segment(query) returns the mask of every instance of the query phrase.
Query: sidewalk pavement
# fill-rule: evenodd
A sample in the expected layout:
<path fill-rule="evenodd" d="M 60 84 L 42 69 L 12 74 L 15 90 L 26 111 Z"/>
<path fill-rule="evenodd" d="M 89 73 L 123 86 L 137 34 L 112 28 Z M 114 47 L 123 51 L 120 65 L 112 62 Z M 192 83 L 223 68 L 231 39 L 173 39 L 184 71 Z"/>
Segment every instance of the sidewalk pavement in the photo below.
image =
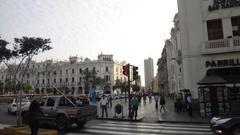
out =
<path fill-rule="evenodd" d="M 145 104 L 142 99 L 140 106 L 139 104 L 138 115 L 136 121 L 151 122 L 162 122 L 181 123 L 191 123 L 208 124 L 210 120 L 209 118 L 201 118 L 199 112 L 193 111 L 193 114 L 191 118 L 188 114 L 188 112 L 184 112 L 178 113 L 174 111 L 174 101 L 169 99 L 170 98 L 166 98 L 166 103 L 165 107 L 166 111 L 165 113 L 162 109 L 162 112 L 160 112 L 160 105 L 157 110 L 155 107 L 155 101 L 152 97 L 152 100 L 149 100 L 148 97 Z M 116 99 L 118 100 L 113 100 L 112 107 L 108 107 L 108 119 L 104 114 L 104 118 L 98 117 L 98 119 L 117 120 L 131 121 L 128 117 L 128 99 L 125 103 L 125 99 Z M 119 117 L 115 118 L 114 115 L 114 108 L 116 104 L 120 104 L 123 105 L 123 114 L 124 118 L 121 118 L 122 114 L 116 115 Z M 101 116 L 102 111 L 100 107 L 99 103 L 97 103 L 98 107 L 98 116 Z"/>
<path fill-rule="evenodd" d="M 12 125 L 5 124 L 1 124 L 0 122 L 0 130 L 1 130 L 7 127 L 11 126 Z"/>
<path fill-rule="evenodd" d="M 12 125 L 2 124 L 0 122 L 0 135 L 31 135 L 31 132 L 29 126 L 18 127 L 18 128 Z M 38 135 L 57 135 L 58 131 L 57 133 L 57 130 L 54 130 L 39 128 L 38 133 Z"/>

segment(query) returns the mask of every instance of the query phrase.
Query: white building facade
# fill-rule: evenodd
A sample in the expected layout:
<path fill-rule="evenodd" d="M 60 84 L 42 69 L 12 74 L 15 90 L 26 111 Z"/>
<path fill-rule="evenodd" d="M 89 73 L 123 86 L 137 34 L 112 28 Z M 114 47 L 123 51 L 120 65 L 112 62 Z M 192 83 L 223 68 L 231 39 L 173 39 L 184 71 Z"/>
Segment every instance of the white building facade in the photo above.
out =
<path fill-rule="evenodd" d="M 203 116 L 208 116 L 230 112 L 229 110 L 233 111 L 234 106 L 238 105 L 234 99 L 239 98 L 232 98 L 233 95 L 240 95 L 239 91 L 240 81 L 240 74 L 239 72 L 240 66 L 240 1 L 239 0 L 178 0 L 179 19 L 180 37 L 181 50 L 183 79 L 183 88 L 190 89 L 192 96 L 200 101 L 200 111 Z M 235 94 L 231 93 L 235 90 Z M 209 102 L 209 104 L 205 103 Z"/>
<path fill-rule="evenodd" d="M 144 68 L 145 82 L 145 89 L 148 90 L 152 90 L 153 88 L 152 83 L 154 79 L 154 74 L 153 59 L 151 58 L 147 58 L 149 59 L 145 59 L 144 62 Z"/>
<path fill-rule="evenodd" d="M 89 88 L 86 89 L 86 82 L 91 82 L 93 78 L 87 78 L 90 80 L 86 80 L 86 70 L 90 73 L 94 73 L 95 78 L 101 78 L 101 83 L 96 86 L 97 90 L 101 90 L 105 93 L 113 93 L 112 86 L 116 84 L 116 80 L 127 81 L 127 77 L 123 75 L 122 70 L 122 66 L 126 64 L 126 62 L 117 62 L 113 60 L 113 55 L 100 54 L 97 60 L 91 60 L 87 58 L 83 60 L 83 59 L 76 56 L 74 57 L 70 57 L 68 61 L 61 61 L 47 60 L 43 62 L 39 62 L 31 61 L 29 65 L 28 69 L 24 77 L 24 82 L 30 84 L 34 90 L 42 92 L 46 91 L 46 89 L 55 87 L 61 89 L 68 89 L 73 95 L 80 94 L 85 94 L 89 92 Z M 11 75 L 5 70 L 1 70 L 0 75 L 0 79 L 3 83 L 6 80 L 11 78 Z M 16 78 L 20 78 L 21 76 L 19 73 Z M 90 84 L 90 88 L 91 86 L 93 84 Z"/>

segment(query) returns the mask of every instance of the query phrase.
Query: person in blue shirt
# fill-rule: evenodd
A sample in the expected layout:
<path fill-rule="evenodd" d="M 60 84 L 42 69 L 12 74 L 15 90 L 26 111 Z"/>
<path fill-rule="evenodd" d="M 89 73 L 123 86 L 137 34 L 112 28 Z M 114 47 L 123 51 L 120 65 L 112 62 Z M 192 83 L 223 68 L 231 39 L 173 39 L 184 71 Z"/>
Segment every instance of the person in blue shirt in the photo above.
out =
<path fill-rule="evenodd" d="M 134 95 L 132 100 L 131 100 L 132 114 L 132 118 L 134 116 L 136 120 L 137 116 L 137 112 L 138 114 L 137 110 L 138 112 L 139 101 L 136 95 Z"/>

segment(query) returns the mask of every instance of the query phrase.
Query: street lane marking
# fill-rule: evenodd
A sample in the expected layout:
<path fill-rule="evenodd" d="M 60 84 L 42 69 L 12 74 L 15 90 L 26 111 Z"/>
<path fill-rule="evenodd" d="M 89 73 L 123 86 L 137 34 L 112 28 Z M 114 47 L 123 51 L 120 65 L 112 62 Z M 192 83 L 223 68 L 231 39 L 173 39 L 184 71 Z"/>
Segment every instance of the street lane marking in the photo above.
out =
<path fill-rule="evenodd" d="M 156 129 L 167 129 L 182 130 L 186 130 L 201 131 L 207 131 L 207 132 L 211 131 L 210 129 L 195 127 L 181 127 L 167 126 L 163 126 L 155 125 L 157 126 L 147 125 L 126 125 L 114 124 L 110 124 L 100 123 L 99 125 L 105 126 L 120 127 L 126 127 L 141 128 Z"/>
<path fill-rule="evenodd" d="M 206 125 L 194 125 L 190 124 L 192 125 L 188 124 L 179 124 L 165 123 L 146 123 L 134 122 L 136 123 L 130 122 L 121 122 L 107 121 L 107 123 L 117 124 L 120 125 L 118 124 L 122 124 L 126 125 L 124 124 L 133 125 L 144 125 L 159 126 L 169 126 L 176 127 L 174 126 L 185 127 L 191 127 L 195 128 L 193 127 L 200 128 L 210 128 L 210 126 Z"/>

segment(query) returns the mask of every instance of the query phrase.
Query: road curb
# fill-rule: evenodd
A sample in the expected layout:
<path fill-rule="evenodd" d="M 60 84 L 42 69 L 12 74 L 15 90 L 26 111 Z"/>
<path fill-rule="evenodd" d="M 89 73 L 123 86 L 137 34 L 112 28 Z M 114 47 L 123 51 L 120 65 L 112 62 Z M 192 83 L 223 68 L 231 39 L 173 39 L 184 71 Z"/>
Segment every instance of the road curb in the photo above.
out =
<path fill-rule="evenodd" d="M 0 129 L 0 135 L 31 135 L 31 130 L 30 132 L 29 126 L 18 127 L 14 126 L 8 126 L 10 127 L 6 127 L 2 129 Z M 38 135 L 57 135 L 57 131 L 55 130 L 44 129 L 40 128 L 38 132 Z"/>

